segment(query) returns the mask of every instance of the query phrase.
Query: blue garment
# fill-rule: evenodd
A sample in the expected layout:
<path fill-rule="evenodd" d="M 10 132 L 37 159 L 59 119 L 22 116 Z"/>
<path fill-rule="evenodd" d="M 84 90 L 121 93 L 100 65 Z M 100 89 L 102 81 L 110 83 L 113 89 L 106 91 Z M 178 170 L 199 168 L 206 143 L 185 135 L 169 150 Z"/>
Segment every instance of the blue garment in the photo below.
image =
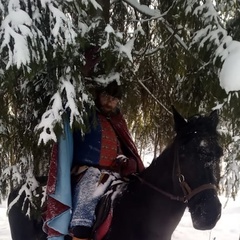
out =
<path fill-rule="evenodd" d="M 96 117 L 96 123 L 95 123 L 91 120 L 90 122 L 91 128 L 90 132 L 86 133 L 83 137 L 81 134 L 81 131 L 79 130 L 74 131 L 73 136 L 74 151 L 73 156 L 73 166 L 78 165 L 84 165 L 95 166 L 99 165 L 100 156 L 101 150 L 101 138 L 102 134 L 101 129 L 101 125 L 98 117 Z"/>
<path fill-rule="evenodd" d="M 68 206 L 68 209 L 56 217 L 49 220 L 45 223 L 51 228 L 55 230 L 64 235 L 67 235 L 69 231 L 69 224 L 71 217 L 72 200 L 71 187 L 71 177 L 70 175 L 73 156 L 73 139 L 71 130 L 69 124 L 69 122 L 65 120 L 64 123 L 64 134 L 60 137 L 58 145 L 58 152 L 57 175 L 57 179 L 55 193 L 50 195 L 51 197 L 65 205 Z M 50 240 L 64 240 L 64 236 L 51 236 L 47 238 Z"/>

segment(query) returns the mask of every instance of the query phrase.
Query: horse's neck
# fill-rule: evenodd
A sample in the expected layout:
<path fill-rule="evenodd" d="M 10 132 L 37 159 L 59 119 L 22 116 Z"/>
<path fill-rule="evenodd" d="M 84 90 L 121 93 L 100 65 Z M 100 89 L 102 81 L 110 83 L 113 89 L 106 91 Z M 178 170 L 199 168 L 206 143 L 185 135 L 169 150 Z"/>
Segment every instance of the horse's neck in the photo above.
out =
<path fill-rule="evenodd" d="M 163 190 L 173 191 L 173 173 L 174 165 L 173 167 L 174 161 L 174 153 L 172 148 L 171 147 L 167 149 L 156 159 L 154 160 L 153 161 L 149 167 L 142 173 L 142 178 L 143 176 L 144 180 L 162 189 Z"/>

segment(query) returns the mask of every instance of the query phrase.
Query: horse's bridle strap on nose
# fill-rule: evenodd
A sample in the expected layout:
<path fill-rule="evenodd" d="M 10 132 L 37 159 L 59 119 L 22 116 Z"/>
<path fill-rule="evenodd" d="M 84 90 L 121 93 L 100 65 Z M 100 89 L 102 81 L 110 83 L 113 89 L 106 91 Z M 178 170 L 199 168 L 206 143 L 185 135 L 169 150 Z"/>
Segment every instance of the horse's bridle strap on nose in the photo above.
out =
<path fill-rule="evenodd" d="M 176 196 L 161 189 L 148 182 L 139 176 L 137 175 L 135 175 L 141 182 L 158 192 L 171 199 L 172 200 L 181 201 L 179 202 L 187 203 L 192 197 L 201 192 L 205 190 L 213 189 L 213 190 L 217 191 L 217 187 L 213 184 L 209 183 L 210 184 L 204 184 L 192 190 L 189 186 L 185 181 L 180 182 L 181 187 L 183 191 L 184 195 L 183 197 L 179 196 Z"/>
<path fill-rule="evenodd" d="M 217 187 L 213 184 L 209 183 L 208 184 L 204 184 L 192 190 L 188 184 L 184 181 L 183 181 L 179 183 L 181 184 L 180 185 L 184 194 L 184 198 L 185 198 L 184 202 L 186 202 L 192 198 L 192 197 L 201 192 L 205 190 L 212 189 L 216 191 L 217 191 Z"/>

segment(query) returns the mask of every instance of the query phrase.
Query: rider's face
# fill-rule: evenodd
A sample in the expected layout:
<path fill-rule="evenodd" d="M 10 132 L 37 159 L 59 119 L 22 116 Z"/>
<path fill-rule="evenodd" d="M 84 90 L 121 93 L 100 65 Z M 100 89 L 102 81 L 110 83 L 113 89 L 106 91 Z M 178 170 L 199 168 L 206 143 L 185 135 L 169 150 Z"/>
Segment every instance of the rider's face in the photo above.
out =
<path fill-rule="evenodd" d="M 119 99 L 111 96 L 107 94 L 104 92 L 100 94 L 100 98 L 99 98 L 100 100 L 101 110 L 105 112 L 106 113 L 114 112 L 119 102 Z"/>

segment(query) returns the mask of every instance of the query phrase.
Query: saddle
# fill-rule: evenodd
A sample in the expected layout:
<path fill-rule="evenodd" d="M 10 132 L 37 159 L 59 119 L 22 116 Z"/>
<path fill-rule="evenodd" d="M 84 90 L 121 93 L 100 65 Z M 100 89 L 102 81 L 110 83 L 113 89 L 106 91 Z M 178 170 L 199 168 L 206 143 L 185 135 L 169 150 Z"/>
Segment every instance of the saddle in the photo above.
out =
<path fill-rule="evenodd" d="M 126 184 L 127 183 L 122 180 L 115 180 L 111 185 L 108 189 L 108 190 L 103 196 L 99 202 L 97 206 L 95 211 L 96 213 L 96 219 L 95 223 L 93 227 L 93 239 L 96 240 L 102 240 L 107 233 L 111 225 L 113 213 L 113 204 L 116 197 L 117 196 L 122 193 L 119 190 L 123 188 Z"/>

